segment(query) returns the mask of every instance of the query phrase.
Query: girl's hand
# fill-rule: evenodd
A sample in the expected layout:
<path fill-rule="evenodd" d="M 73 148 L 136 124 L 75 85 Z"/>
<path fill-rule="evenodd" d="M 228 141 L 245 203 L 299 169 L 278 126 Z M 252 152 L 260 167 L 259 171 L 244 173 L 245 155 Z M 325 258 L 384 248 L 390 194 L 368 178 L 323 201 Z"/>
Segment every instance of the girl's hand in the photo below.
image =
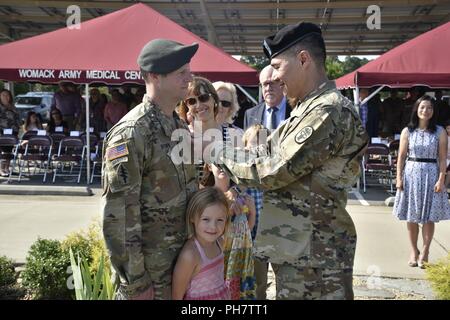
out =
<path fill-rule="evenodd" d="M 445 182 L 441 181 L 437 180 L 439 181 L 435 184 L 434 189 L 434 191 L 437 193 L 442 192 L 444 189 L 444 183 Z"/>

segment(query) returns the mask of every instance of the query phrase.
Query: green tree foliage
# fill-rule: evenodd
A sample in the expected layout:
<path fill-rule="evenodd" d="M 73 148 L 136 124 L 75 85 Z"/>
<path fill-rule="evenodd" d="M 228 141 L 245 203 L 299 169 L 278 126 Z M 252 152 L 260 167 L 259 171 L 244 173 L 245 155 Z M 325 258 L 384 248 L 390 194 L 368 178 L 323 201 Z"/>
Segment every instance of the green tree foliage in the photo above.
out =
<path fill-rule="evenodd" d="M 357 69 L 370 61 L 365 58 L 360 58 L 352 56 L 347 56 L 344 61 L 340 61 L 336 56 L 329 56 L 326 60 L 326 68 L 327 74 L 330 79 L 336 79 L 340 77 Z M 259 71 L 269 64 L 269 60 L 264 56 L 242 56 L 240 61 L 243 62 Z"/>
<path fill-rule="evenodd" d="M 265 66 L 269 65 L 269 60 L 264 56 L 241 56 L 240 61 L 245 63 L 251 67 L 259 71 L 261 71 Z"/>
<path fill-rule="evenodd" d="M 365 58 L 360 59 L 360 58 L 352 56 L 347 56 L 343 62 L 343 69 L 344 75 L 353 71 L 364 65 L 369 62 L 369 60 Z"/>
<path fill-rule="evenodd" d="M 326 62 L 326 70 L 328 78 L 333 80 L 338 78 L 344 75 L 343 68 L 343 64 L 336 58 L 338 57 L 327 57 Z"/>

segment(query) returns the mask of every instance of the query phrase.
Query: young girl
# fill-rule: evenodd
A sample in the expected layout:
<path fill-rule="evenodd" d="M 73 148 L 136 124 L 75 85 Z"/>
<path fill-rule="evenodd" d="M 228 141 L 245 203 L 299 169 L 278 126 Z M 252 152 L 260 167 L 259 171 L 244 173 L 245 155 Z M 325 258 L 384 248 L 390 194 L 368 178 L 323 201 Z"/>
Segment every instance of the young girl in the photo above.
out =
<path fill-rule="evenodd" d="M 225 235 L 224 256 L 225 254 L 225 280 L 230 290 L 232 300 L 245 299 L 255 299 L 255 288 L 254 265 L 252 250 L 251 230 L 255 223 L 256 210 L 253 200 L 250 196 L 243 194 L 236 186 L 230 189 L 230 180 L 224 171 L 214 165 L 205 165 L 205 172 L 201 183 L 204 187 L 213 185 L 233 199 L 231 206 L 233 216 L 232 222 Z"/>
<path fill-rule="evenodd" d="M 29 113 L 28 111 L 27 117 L 23 126 L 23 130 L 25 134 L 26 132 L 30 131 L 35 131 L 44 129 L 43 128 L 43 127 L 40 120 L 38 116 L 35 111 L 30 111 Z"/>
<path fill-rule="evenodd" d="M 208 187 L 197 192 L 192 198 L 188 205 L 186 217 L 189 238 L 182 250 L 179 256 L 173 273 L 172 288 L 172 296 L 174 300 L 230 300 L 230 295 L 224 280 L 224 255 L 222 251 L 222 237 L 230 220 L 229 205 L 225 195 L 219 190 L 212 187 Z"/>

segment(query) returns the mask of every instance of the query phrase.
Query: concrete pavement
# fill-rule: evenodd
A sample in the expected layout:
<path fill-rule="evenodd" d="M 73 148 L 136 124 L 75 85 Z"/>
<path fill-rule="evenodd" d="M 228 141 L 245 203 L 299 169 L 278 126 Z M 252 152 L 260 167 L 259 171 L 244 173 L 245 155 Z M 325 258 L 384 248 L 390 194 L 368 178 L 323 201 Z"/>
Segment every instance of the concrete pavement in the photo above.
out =
<path fill-rule="evenodd" d="M 94 218 L 99 217 L 99 196 L 94 196 L 90 197 L 82 196 L 28 196 L 0 195 L 0 255 L 5 255 L 13 259 L 17 263 L 24 263 L 27 252 L 32 244 L 38 237 L 52 239 L 62 239 L 70 232 L 86 228 Z"/>
<path fill-rule="evenodd" d="M 372 201 L 361 200 L 358 195 L 353 194 L 347 208 L 355 222 L 358 238 L 354 269 L 356 282 L 355 287 L 355 295 L 360 296 L 393 295 L 386 291 L 386 287 L 401 289 L 407 292 L 414 288 L 427 298 L 433 297 L 428 284 L 424 281 L 425 271 L 418 268 L 412 268 L 407 265 L 409 254 L 408 236 L 405 222 L 401 222 L 391 215 L 392 208 L 384 206 L 382 201 L 378 201 L 374 206 Z M 67 234 L 87 227 L 93 219 L 99 218 L 100 212 L 99 207 L 100 203 L 101 189 L 97 188 L 92 188 L 94 195 L 89 197 L 85 196 L 0 195 L 0 255 L 6 255 L 20 264 L 25 262 L 26 255 L 32 243 L 39 237 L 53 239 L 63 239 Z M 430 253 L 430 262 L 435 261 L 446 256 L 450 248 L 450 221 L 444 221 L 437 224 L 435 234 Z M 383 290 L 366 289 L 370 286 L 379 286 Z M 272 282 L 271 290 L 274 296 L 274 287 Z"/>
<path fill-rule="evenodd" d="M 354 268 L 355 275 L 368 276 L 372 275 L 376 276 L 424 279 L 426 273 L 423 269 L 409 267 L 407 263 L 409 258 L 410 251 L 406 226 L 406 222 L 398 221 L 392 214 L 392 208 L 380 206 L 360 206 L 350 205 L 346 207 L 353 219 L 356 227 L 358 237 Z M 450 248 L 450 221 L 442 221 L 436 224 L 435 233 L 430 252 L 430 263 L 446 256 Z M 421 236 L 419 236 L 419 249 L 422 245 Z"/>

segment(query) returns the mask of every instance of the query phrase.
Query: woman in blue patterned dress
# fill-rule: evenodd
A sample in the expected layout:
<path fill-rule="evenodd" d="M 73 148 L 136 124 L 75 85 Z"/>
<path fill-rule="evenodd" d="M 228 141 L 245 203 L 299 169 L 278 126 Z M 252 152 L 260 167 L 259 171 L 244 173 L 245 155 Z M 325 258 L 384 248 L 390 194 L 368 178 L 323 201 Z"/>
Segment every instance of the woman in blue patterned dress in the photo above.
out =
<path fill-rule="evenodd" d="M 447 148 L 447 133 L 442 127 L 436 125 L 436 116 L 433 101 L 430 96 L 422 96 L 414 106 L 409 125 L 401 132 L 398 160 L 396 185 L 397 189 L 393 213 L 401 220 L 406 220 L 410 244 L 412 250 L 408 264 L 412 267 L 418 266 L 424 268 L 428 260 L 430 245 L 433 238 L 435 222 L 450 219 L 450 207 L 445 187 L 445 183 Z M 422 224 L 422 231 L 423 245 L 421 253 L 417 246 L 419 230 L 419 223 Z"/>

